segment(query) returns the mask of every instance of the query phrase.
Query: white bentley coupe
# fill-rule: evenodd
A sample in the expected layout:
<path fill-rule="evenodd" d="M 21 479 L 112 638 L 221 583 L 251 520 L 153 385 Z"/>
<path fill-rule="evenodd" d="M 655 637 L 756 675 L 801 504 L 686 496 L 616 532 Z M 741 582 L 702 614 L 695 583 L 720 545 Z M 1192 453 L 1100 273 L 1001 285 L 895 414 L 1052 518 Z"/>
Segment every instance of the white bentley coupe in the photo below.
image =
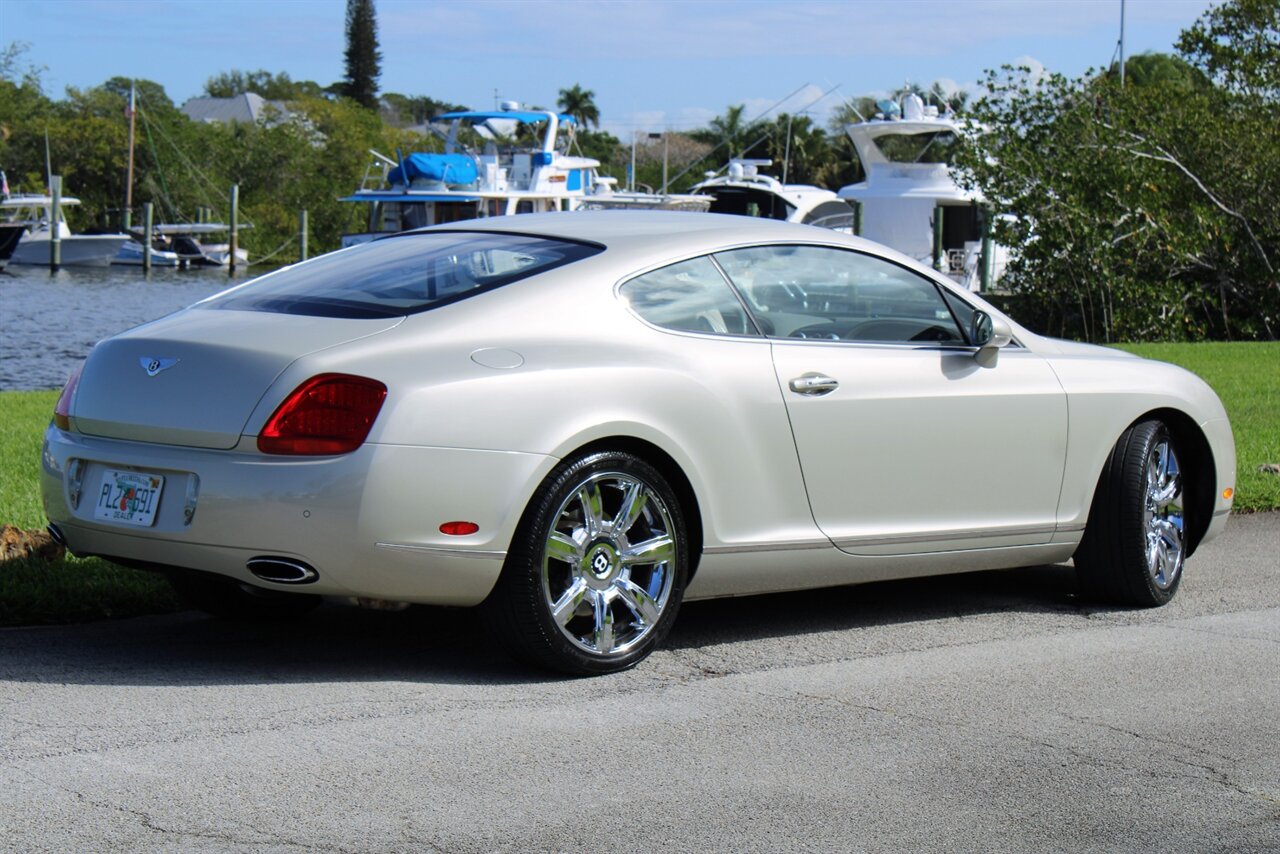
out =
<path fill-rule="evenodd" d="M 217 615 L 275 617 L 303 613 L 327 595 L 475 607 L 511 653 L 529 662 L 574 674 L 607 673 L 635 665 L 663 641 L 682 601 L 1073 560 L 1084 592 L 1100 601 L 1137 606 L 1163 605 L 1176 593 L 1188 555 L 1223 528 L 1231 505 L 1236 464 L 1229 422 L 1215 392 L 1187 371 L 1111 350 L 1034 335 L 947 279 L 875 243 L 812 227 L 709 214 L 606 211 L 490 218 L 404 233 L 279 270 L 99 343 L 65 386 L 44 442 L 42 485 L 51 532 L 77 554 L 163 571 L 190 602 Z"/>

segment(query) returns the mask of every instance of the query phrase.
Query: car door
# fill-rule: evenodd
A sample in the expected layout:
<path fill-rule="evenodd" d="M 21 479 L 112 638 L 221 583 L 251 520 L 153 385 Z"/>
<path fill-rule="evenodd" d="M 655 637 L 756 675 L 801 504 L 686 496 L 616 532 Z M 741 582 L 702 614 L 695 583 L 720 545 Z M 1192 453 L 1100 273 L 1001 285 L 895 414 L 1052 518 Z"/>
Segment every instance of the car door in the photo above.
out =
<path fill-rule="evenodd" d="M 771 339 L 777 379 L 786 405 L 813 515 L 821 530 L 842 550 L 857 554 L 904 554 L 1045 543 L 1053 536 L 1065 457 L 1067 421 L 1066 393 L 1043 359 L 1015 343 L 1001 350 L 995 363 L 975 359 L 962 322 L 974 309 L 923 275 L 878 256 L 839 248 L 789 245 L 734 250 L 714 256 Z"/>

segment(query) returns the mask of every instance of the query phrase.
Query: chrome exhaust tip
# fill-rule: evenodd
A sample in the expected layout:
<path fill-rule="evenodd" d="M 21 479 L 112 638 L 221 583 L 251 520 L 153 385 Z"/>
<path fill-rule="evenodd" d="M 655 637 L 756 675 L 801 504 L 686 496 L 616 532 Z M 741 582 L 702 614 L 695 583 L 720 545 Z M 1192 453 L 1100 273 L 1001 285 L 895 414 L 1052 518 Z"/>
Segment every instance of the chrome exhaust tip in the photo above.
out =
<path fill-rule="evenodd" d="M 56 524 L 51 523 L 47 526 L 47 530 L 51 538 L 60 546 L 67 547 L 67 542 L 64 534 Z"/>
<path fill-rule="evenodd" d="M 306 562 L 291 558 L 268 556 L 250 558 L 246 563 L 246 567 L 253 575 L 262 580 L 278 584 L 300 585 L 315 582 L 318 578 L 318 572 Z"/>

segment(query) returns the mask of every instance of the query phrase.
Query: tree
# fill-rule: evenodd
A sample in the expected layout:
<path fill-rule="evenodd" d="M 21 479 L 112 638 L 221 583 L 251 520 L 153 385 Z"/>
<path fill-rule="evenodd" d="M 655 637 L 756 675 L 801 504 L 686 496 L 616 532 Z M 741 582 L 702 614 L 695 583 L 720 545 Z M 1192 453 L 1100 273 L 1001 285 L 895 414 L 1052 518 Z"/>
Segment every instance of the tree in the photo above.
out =
<path fill-rule="evenodd" d="M 980 188 L 993 209 L 1015 216 L 997 221 L 997 238 L 1017 250 L 1003 283 L 1021 297 L 1046 331 L 1100 341 L 1274 338 L 1280 331 L 1280 289 L 1275 263 L 1280 251 L 1280 219 L 1271 200 L 1280 192 L 1280 149 L 1276 137 L 1280 105 L 1255 98 L 1245 101 L 1213 88 L 1188 88 L 1184 80 L 1155 80 L 1122 89 L 1109 75 L 1072 80 L 1056 74 L 1034 80 L 1024 68 L 988 74 L 987 95 L 974 106 L 974 134 L 958 160 L 971 185 Z"/>
<path fill-rule="evenodd" d="M 380 100 L 381 115 L 384 121 L 396 127 L 404 127 L 424 124 L 436 116 L 449 112 L 467 110 L 467 107 L 439 100 L 426 96 L 408 96 L 397 93 L 384 93 Z"/>
<path fill-rule="evenodd" d="M 341 86 L 341 94 L 351 98 L 367 108 L 376 107 L 381 55 L 378 46 L 375 10 L 373 0 L 347 0 L 346 17 L 346 42 L 345 59 L 346 75 Z"/>
<path fill-rule="evenodd" d="M 1212 86 L 1211 81 L 1203 72 L 1180 57 L 1152 51 L 1128 57 L 1125 62 L 1126 82 L 1131 85 L 1145 86 L 1161 83 L 1202 90 Z M 1108 76 L 1118 78 L 1118 70 L 1114 64 L 1108 72 Z"/>
<path fill-rule="evenodd" d="M 314 81 L 293 81 L 287 72 L 272 73 L 265 70 L 247 71 L 234 69 L 211 76 L 206 82 L 204 88 L 205 95 L 209 97 L 228 98 L 250 92 L 257 94 L 268 100 L 289 101 L 305 96 L 312 97 L 321 96 L 323 89 Z"/>
<path fill-rule="evenodd" d="M 583 130 L 588 130 L 599 124 L 599 111 L 594 101 L 594 90 L 585 90 L 578 84 L 574 84 L 571 88 L 559 90 L 558 108 L 564 113 L 573 116 Z"/>
<path fill-rule="evenodd" d="M 1280 97 L 1280 4 L 1273 0 L 1230 0 L 1211 9 L 1192 26 L 1181 34 L 1176 47 L 1192 63 L 1203 70 L 1216 82 L 1231 92 L 1266 98 L 1273 101 Z"/>
<path fill-rule="evenodd" d="M 770 173 L 781 180 L 785 175 L 786 183 L 813 184 L 823 186 L 839 171 L 840 165 L 836 160 L 830 137 L 807 116 L 782 113 L 772 122 L 762 124 L 763 144 L 753 152 L 773 161 Z"/>

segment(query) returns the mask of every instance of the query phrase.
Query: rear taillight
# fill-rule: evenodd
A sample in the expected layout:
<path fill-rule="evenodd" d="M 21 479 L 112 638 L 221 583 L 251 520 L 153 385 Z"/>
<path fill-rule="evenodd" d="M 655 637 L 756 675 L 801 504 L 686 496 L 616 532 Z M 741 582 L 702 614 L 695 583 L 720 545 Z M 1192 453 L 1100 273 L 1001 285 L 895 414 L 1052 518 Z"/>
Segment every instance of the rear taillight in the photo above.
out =
<path fill-rule="evenodd" d="M 66 382 L 56 403 L 53 418 L 54 424 L 60 429 L 65 431 L 71 429 L 69 420 L 71 405 L 84 365 L 83 361 L 71 374 Z"/>
<path fill-rule="evenodd" d="M 327 455 L 347 453 L 356 449 L 365 441 L 387 394 L 386 385 L 372 379 L 342 374 L 322 374 L 305 381 L 290 394 L 267 421 L 258 438 L 257 446 L 262 453 L 281 455 Z"/>

